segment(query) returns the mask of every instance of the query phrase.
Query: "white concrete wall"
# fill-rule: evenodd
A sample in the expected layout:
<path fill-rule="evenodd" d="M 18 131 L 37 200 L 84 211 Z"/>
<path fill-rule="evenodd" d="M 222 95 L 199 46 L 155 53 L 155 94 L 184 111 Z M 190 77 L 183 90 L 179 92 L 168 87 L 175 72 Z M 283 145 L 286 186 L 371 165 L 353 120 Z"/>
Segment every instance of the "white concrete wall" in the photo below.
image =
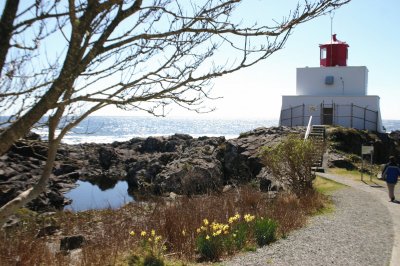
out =
<path fill-rule="evenodd" d="M 368 79 L 368 69 L 364 66 L 359 66 L 343 67 L 337 66 L 339 67 L 325 67 L 297 68 L 296 89 L 296 95 L 333 96 L 363 96 L 367 95 Z M 325 78 L 328 76 L 333 76 L 333 84 L 329 85 L 325 84 Z"/>

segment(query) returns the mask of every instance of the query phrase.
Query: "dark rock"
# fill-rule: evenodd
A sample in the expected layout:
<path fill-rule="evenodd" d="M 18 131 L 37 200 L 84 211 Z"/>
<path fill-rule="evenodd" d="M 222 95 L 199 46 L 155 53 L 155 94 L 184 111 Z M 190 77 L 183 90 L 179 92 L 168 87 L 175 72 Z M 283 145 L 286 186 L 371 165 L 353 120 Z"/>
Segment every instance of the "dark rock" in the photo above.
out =
<path fill-rule="evenodd" d="M 259 186 L 260 190 L 264 192 L 285 190 L 286 187 L 288 187 L 286 183 L 286 185 L 278 181 L 266 168 L 262 168 L 262 169 L 257 176 L 257 178 L 259 181 Z"/>
<path fill-rule="evenodd" d="M 164 143 L 161 139 L 161 138 L 152 137 L 148 137 L 143 143 L 140 148 L 139 151 L 143 153 L 147 153 L 160 152 L 162 151 Z"/>
<path fill-rule="evenodd" d="M 161 169 L 163 170 L 156 175 L 152 183 L 154 184 L 154 190 L 158 193 L 166 193 L 173 192 L 179 194 L 193 195 L 194 194 L 200 194 L 221 189 L 223 184 L 223 178 L 222 163 L 217 157 L 217 146 L 220 142 L 215 140 L 217 138 L 204 138 L 195 142 L 191 142 L 189 146 L 186 146 L 184 150 L 176 159 L 162 167 L 158 167 L 157 171 Z"/>
<path fill-rule="evenodd" d="M 8 218 L 7 220 L 2 226 L 3 229 L 12 228 L 17 226 L 20 225 L 21 221 L 21 219 L 14 215 L 13 215 L 9 217 Z"/>
<path fill-rule="evenodd" d="M 67 251 L 77 249 L 82 247 L 85 241 L 85 240 L 84 236 L 80 235 L 75 235 L 73 236 L 69 236 L 65 237 L 60 240 L 60 250 L 63 251 Z"/>
<path fill-rule="evenodd" d="M 388 161 L 389 156 L 394 156 L 400 159 L 400 147 L 398 141 L 398 132 L 393 132 L 389 134 L 383 133 L 372 132 L 348 128 L 338 127 L 328 128 L 327 133 L 328 138 L 330 141 L 332 150 L 337 150 L 346 153 L 351 153 L 357 155 L 361 155 L 361 145 L 370 145 L 374 147 L 373 159 L 374 163 L 382 164 Z"/>
<path fill-rule="evenodd" d="M 99 157 L 99 162 L 101 167 L 106 170 L 110 168 L 113 162 L 113 161 L 117 159 L 117 156 L 114 149 L 115 148 L 109 147 L 100 146 L 98 151 Z"/>
<path fill-rule="evenodd" d="M 60 230 L 60 226 L 53 225 L 49 225 L 39 229 L 38 233 L 36 234 L 36 238 L 39 238 L 47 236 L 53 235 L 59 231 Z"/>
<path fill-rule="evenodd" d="M 223 163 L 224 161 L 223 167 L 225 175 L 225 179 L 242 180 L 240 181 L 250 180 L 252 177 L 252 172 L 248 163 L 249 156 L 242 154 L 245 151 L 241 147 L 232 141 L 228 141 L 225 143 Z"/>
<path fill-rule="evenodd" d="M 40 135 L 34 132 L 29 132 L 24 138 L 24 139 L 29 140 L 41 141 L 41 139 Z"/>
<path fill-rule="evenodd" d="M 53 171 L 53 174 L 57 176 L 62 175 L 68 174 L 72 172 L 74 172 L 80 168 L 76 165 L 69 164 L 65 163 L 63 163 L 57 168 Z"/>
<path fill-rule="evenodd" d="M 18 191 L 17 187 L 11 184 L 6 184 L 2 183 L 0 187 L 0 206 L 2 206 L 15 197 L 17 191 Z"/>
<path fill-rule="evenodd" d="M 49 190 L 43 193 L 42 193 L 36 198 L 30 202 L 28 204 L 29 209 L 42 212 L 45 211 L 50 211 L 61 210 L 65 205 L 66 204 L 64 195 L 59 191 L 55 190 Z"/>
<path fill-rule="evenodd" d="M 174 139 L 185 140 L 192 140 L 193 138 L 193 137 L 187 134 L 182 134 L 176 133 L 169 138 Z"/>
<path fill-rule="evenodd" d="M 342 159 L 344 160 L 333 160 L 329 162 L 329 167 L 333 167 L 342 168 L 349 170 L 353 170 L 357 168 L 352 162 Z"/>
<path fill-rule="evenodd" d="M 16 142 L 11 148 L 10 150 L 15 153 L 24 157 L 32 157 L 37 158 L 42 160 L 46 159 L 47 153 L 47 147 L 43 144 L 39 142 L 36 142 L 32 143 L 20 141 L 21 142 Z"/>
<path fill-rule="evenodd" d="M 272 190 L 271 187 L 272 189 L 272 181 L 268 179 L 264 179 L 264 178 L 259 181 L 259 186 L 260 190 L 264 192 Z"/>

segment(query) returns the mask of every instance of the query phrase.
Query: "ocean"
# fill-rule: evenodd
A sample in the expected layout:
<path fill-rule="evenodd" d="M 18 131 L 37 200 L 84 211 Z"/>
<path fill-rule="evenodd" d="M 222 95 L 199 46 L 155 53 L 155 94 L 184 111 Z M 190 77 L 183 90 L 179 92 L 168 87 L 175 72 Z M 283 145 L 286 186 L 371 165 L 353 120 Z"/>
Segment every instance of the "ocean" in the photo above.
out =
<path fill-rule="evenodd" d="M 140 117 L 136 116 L 132 117 L 120 116 L 90 116 L 82 122 L 64 137 L 63 142 L 68 144 L 91 143 L 111 143 L 115 141 L 126 141 L 135 137 L 162 136 L 174 135 L 175 133 L 188 134 L 194 137 L 207 136 L 223 136 L 228 139 L 237 137 L 242 133 L 260 127 L 267 127 L 278 126 L 278 119 L 226 119 L 196 118 L 151 117 Z M 383 124 L 388 132 L 396 130 L 400 130 L 400 120 L 383 120 Z M 47 132 L 45 128 L 32 130 L 41 135 L 43 139 L 47 139 Z"/>
<path fill-rule="evenodd" d="M 69 144 L 76 144 L 88 142 L 99 143 L 110 143 L 116 141 L 126 141 L 135 137 L 162 136 L 168 136 L 177 133 L 184 134 L 188 134 L 194 137 L 207 136 L 223 136 L 228 139 L 237 137 L 242 133 L 260 127 L 269 127 L 278 125 L 278 120 L 242 119 L 209 119 L 187 118 L 149 117 L 123 117 L 101 116 L 93 116 L 86 119 L 82 122 L 64 137 L 63 142 Z M 46 129 L 35 129 L 34 131 L 39 134 L 46 140 L 47 134 Z"/>

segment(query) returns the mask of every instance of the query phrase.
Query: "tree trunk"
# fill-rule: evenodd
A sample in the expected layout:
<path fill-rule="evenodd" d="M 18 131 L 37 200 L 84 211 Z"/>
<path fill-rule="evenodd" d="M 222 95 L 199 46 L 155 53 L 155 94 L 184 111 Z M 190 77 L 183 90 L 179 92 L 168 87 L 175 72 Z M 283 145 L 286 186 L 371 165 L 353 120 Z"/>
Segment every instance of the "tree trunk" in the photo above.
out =
<path fill-rule="evenodd" d="M 3 70 L 3 68 L 9 48 L 10 48 L 10 40 L 12 36 L 13 28 L 14 21 L 16 16 L 19 4 L 19 0 L 7 0 L 4 9 L 1 19 L 0 24 L 0 70 L 0 75 Z"/>
<path fill-rule="evenodd" d="M 27 190 L 23 192 L 14 199 L 10 201 L 6 204 L 0 208 L 0 225 L 2 225 L 6 222 L 8 217 L 14 213 L 20 208 L 29 202 L 34 199 L 40 194 L 45 191 L 49 179 L 52 173 L 53 166 L 55 161 L 57 151 L 60 141 L 61 140 L 57 139 L 49 142 L 49 146 L 47 160 L 45 165 L 41 176 L 37 184 Z"/>

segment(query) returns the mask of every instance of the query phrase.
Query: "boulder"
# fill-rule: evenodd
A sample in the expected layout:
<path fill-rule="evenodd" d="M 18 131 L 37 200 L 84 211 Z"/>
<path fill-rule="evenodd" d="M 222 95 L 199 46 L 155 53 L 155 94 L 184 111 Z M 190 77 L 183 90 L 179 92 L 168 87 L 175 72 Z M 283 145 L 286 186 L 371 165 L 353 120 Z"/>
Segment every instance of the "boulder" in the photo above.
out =
<path fill-rule="evenodd" d="M 85 240 L 84 236 L 80 235 L 72 235 L 74 236 L 69 236 L 63 237 L 60 241 L 60 250 L 63 251 L 68 251 L 80 248 L 82 247 L 85 241 Z"/>
<path fill-rule="evenodd" d="M 60 226 L 56 225 L 49 225 L 44 227 L 43 227 L 39 229 L 38 233 L 36 234 L 36 238 L 39 238 L 47 236 L 54 235 L 56 233 L 60 231 Z"/>
<path fill-rule="evenodd" d="M 110 168 L 113 162 L 113 161 L 117 160 L 117 156 L 115 152 L 114 148 L 105 146 L 100 146 L 98 150 L 99 157 L 98 155 L 98 157 L 99 163 L 102 168 L 102 169 L 106 170 Z"/>

